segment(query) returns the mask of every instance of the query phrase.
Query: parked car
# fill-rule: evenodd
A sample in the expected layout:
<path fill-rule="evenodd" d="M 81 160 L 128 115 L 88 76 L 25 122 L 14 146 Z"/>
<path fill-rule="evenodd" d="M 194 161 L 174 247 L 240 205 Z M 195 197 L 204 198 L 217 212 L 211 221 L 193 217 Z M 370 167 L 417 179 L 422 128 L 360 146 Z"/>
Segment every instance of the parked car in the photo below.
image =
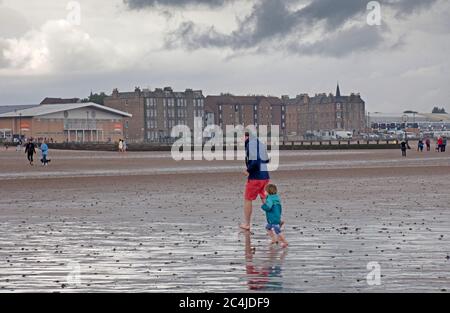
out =
<path fill-rule="evenodd" d="M 337 131 L 335 132 L 336 136 L 336 139 L 352 139 L 353 137 L 353 133 L 348 131 Z"/>
<path fill-rule="evenodd" d="M 397 138 L 397 136 L 393 134 L 383 134 L 381 137 L 382 140 L 396 140 Z"/>

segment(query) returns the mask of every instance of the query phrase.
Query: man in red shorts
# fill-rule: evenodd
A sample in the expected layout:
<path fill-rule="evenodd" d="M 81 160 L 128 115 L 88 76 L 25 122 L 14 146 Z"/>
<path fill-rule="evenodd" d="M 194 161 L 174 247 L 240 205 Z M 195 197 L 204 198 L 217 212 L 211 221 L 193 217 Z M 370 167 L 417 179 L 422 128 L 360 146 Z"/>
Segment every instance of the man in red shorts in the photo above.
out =
<path fill-rule="evenodd" d="M 258 140 L 258 138 L 253 135 L 251 137 L 249 132 L 245 132 L 245 139 L 246 163 L 246 170 L 244 173 L 248 178 L 245 189 L 244 206 L 244 223 L 239 226 L 245 230 L 250 230 L 252 210 L 252 202 L 256 200 L 258 196 L 260 197 L 263 203 L 264 203 L 266 197 L 265 192 L 265 187 L 270 183 L 270 178 L 267 166 L 269 162 L 266 146 Z"/>

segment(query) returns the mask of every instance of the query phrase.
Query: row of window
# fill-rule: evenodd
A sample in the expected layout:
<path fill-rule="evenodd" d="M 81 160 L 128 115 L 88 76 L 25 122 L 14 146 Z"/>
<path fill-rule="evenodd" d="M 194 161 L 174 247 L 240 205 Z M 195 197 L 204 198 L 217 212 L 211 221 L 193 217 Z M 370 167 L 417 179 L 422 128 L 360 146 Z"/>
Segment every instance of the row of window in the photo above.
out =
<path fill-rule="evenodd" d="M 172 118 L 176 117 L 183 118 L 187 117 L 187 113 L 185 109 L 178 109 L 176 114 L 174 109 L 172 108 L 164 111 L 164 118 Z"/>
<path fill-rule="evenodd" d="M 234 105 L 235 112 L 238 112 L 239 110 L 240 105 Z M 258 105 L 254 105 L 254 111 L 258 111 L 259 107 Z M 222 105 L 219 105 L 219 111 L 222 111 L 223 107 Z M 282 106 L 281 107 L 282 112 L 284 112 L 286 107 Z M 270 106 L 270 110 L 274 109 L 273 108 L 273 106 Z M 203 104 L 203 100 L 198 100 L 201 101 L 202 101 Z"/>
<path fill-rule="evenodd" d="M 197 108 L 203 108 L 204 104 L 204 100 L 202 99 L 195 99 L 194 102 L 194 106 Z"/>
<path fill-rule="evenodd" d="M 342 108 L 342 104 L 338 103 L 336 105 L 336 109 L 339 110 L 343 109 Z M 236 105 L 234 106 L 235 112 L 238 112 L 239 110 L 239 106 L 241 105 Z M 259 109 L 259 107 L 258 105 L 254 105 L 254 110 L 256 113 Z M 283 113 L 284 115 L 285 110 L 285 106 L 281 106 L 281 110 Z M 220 113 L 223 109 L 223 106 L 221 105 L 219 105 L 219 111 Z M 273 108 L 273 106 L 270 106 L 270 110 L 274 109 Z M 203 100 L 198 100 L 201 101 L 203 102 Z"/>
<path fill-rule="evenodd" d="M 318 113 L 314 112 L 307 115 L 308 117 L 319 118 L 331 118 L 335 115 L 332 113 Z M 336 112 L 336 119 L 342 119 L 344 118 L 344 114 L 341 112 Z M 294 113 L 290 114 L 288 114 L 288 117 L 291 118 L 295 117 L 298 115 Z M 284 120 L 284 116 L 282 116 L 283 121 Z"/>
<path fill-rule="evenodd" d="M 186 107 L 187 105 L 187 100 L 183 98 L 176 99 L 174 98 L 165 98 L 163 104 L 164 102 L 164 106 L 171 107 L 177 106 L 180 107 Z M 146 104 L 147 108 L 155 108 L 157 105 L 157 99 L 153 98 L 147 98 L 146 100 Z M 193 102 L 194 107 L 199 108 L 203 108 L 204 106 L 204 100 L 202 99 L 194 99 Z"/>
<path fill-rule="evenodd" d="M 176 116 L 180 118 L 186 118 L 187 116 L 187 110 L 178 108 L 176 112 L 174 108 L 169 108 L 166 110 L 164 110 L 164 118 L 173 118 Z M 146 114 L 148 119 L 149 118 L 156 118 L 157 116 L 157 112 L 156 108 L 148 108 Z M 203 117 L 204 115 L 204 110 L 202 109 L 195 109 L 194 112 L 194 116 L 197 117 Z"/>
<path fill-rule="evenodd" d="M 165 138 L 170 137 L 171 133 L 171 131 L 160 131 L 162 130 L 156 131 L 151 131 L 151 130 L 147 132 L 147 139 L 151 141 L 153 140 L 157 140 L 161 138 Z"/>
<path fill-rule="evenodd" d="M 164 128 L 168 128 L 170 129 L 176 126 L 177 125 L 186 125 L 187 123 L 186 119 L 176 119 L 178 120 L 172 119 L 168 119 L 170 120 L 164 120 Z M 152 119 L 148 119 L 150 120 L 147 120 L 147 128 L 150 129 L 154 129 L 158 128 L 158 124 L 156 120 Z"/>
<path fill-rule="evenodd" d="M 147 134 L 147 139 L 151 141 L 155 141 L 159 139 L 159 133 L 155 131 L 148 131 Z"/>
<path fill-rule="evenodd" d="M 157 112 L 156 108 L 150 108 L 148 109 L 147 110 L 147 118 L 156 118 L 157 116 Z"/>
<path fill-rule="evenodd" d="M 149 119 L 151 120 L 147 120 L 147 128 L 157 128 L 157 121 L 153 119 Z"/>

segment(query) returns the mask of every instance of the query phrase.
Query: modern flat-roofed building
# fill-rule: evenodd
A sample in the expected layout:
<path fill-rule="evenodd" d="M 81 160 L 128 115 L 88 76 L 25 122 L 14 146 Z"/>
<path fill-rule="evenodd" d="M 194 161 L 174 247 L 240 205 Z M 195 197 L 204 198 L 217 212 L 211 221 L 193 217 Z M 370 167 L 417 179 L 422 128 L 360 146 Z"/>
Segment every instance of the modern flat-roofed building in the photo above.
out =
<path fill-rule="evenodd" d="M 370 112 L 366 115 L 371 129 L 375 131 L 396 130 L 401 130 L 405 128 L 421 130 L 437 131 L 446 130 L 450 130 L 450 114 L 444 114 L 422 113 L 417 112 L 413 113 L 392 113 Z"/>
<path fill-rule="evenodd" d="M 66 103 L 62 104 L 37 105 L 24 108 L 14 107 L 11 111 L 0 114 L 0 128 L 6 132 L 12 137 L 20 137 L 44 139 L 60 142 L 113 142 L 117 141 L 123 137 L 123 118 L 131 118 L 131 114 L 103 106 L 93 103 Z"/>
<path fill-rule="evenodd" d="M 197 90 L 187 89 L 183 92 L 176 92 L 170 87 L 157 88 L 153 91 L 146 89 L 135 88 L 135 92 L 119 92 L 116 88 L 110 97 L 105 98 L 105 106 L 132 113 L 133 117 L 124 119 L 124 126 L 125 138 L 131 141 L 138 142 L 145 142 L 166 143 L 174 140 L 171 136 L 172 128 L 177 125 L 187 125 L 193 132 L 195 116 L 202 119 L 202 125 L 205 121 L 204 112 L 204 97 L 201 90 Z"/>

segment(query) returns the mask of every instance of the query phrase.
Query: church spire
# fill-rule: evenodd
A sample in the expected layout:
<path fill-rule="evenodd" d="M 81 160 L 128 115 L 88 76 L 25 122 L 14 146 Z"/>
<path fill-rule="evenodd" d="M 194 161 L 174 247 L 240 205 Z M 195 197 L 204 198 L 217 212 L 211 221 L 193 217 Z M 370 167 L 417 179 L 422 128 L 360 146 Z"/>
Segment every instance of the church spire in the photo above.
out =
<path fill-rule="evenodd" d="M 337 83 L 336 96 L 337 97 L 341 97 L 340 89 L 339 82 Z"/>

